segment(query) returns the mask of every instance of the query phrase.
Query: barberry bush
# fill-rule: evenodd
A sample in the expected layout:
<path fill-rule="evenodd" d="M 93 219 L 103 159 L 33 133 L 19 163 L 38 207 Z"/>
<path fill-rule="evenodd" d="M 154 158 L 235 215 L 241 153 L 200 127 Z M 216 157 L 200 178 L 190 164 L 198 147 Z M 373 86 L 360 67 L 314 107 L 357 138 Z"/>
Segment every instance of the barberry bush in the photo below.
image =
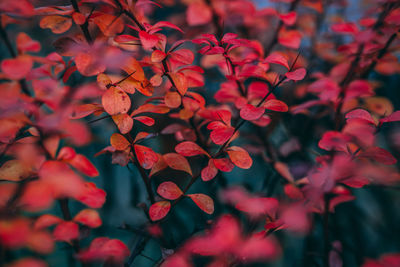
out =
<path fill-rule="evenodd" d="M 400 266 L 400 217 L 398 213 L 400 177 L 397 160 L 400 154 L 400 74 L 400 2 L 396 0 L 275 0 L 267 1 L 233 0 L 0 0 L 1 67 L 0 87 L 0 265 L 11 267 L 80 266 L 152 266 L 175 267 L 208 266 L 320 266 L 329 267 L 352 266 L 374 267 Z"/>

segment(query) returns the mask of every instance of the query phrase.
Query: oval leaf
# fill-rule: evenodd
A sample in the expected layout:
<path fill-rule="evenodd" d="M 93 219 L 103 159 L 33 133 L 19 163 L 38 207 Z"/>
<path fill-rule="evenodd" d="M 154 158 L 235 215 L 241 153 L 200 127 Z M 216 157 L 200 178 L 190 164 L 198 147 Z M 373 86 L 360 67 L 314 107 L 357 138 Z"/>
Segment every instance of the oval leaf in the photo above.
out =
<path fill-rule="evenodd" d="M 204 194 L 188 194 L 190 195 L 186 195 L 191 198 L 199 208 L 208 214 L 212 214 L 214 211 L 214 203 L 212 199 L 208 196 Z"/>
<path fill-rule="evenodd" d="M 179 187 L 174 183 L 169 181 L 165 182 L 164 182 L 158 186 L 157 193 L 164 198 L 169 200 L 173 200 L 178 199 L 181 195 L 182 197 L 183 193 Z"/>
<path fill-rule="evenodd" d="M 171 203 L 168 201 L 159 201 L 161 202 L 157 202 L 152 205 L 151 206 L 149 210 L 149 215 L 152 221 L 155 221 L 160 220 L 166 216 L 170 210 L 171 206 Z"/>

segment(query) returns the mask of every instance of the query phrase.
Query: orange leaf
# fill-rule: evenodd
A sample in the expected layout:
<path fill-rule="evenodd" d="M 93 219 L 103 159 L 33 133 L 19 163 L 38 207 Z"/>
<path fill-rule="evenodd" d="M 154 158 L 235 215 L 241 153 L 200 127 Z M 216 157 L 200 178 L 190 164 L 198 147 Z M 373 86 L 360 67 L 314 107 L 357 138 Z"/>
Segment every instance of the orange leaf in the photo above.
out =
<path fill-rule="evenodd" d="M 155 221 L 160 220 L 166 216 L 170 210 L 171 207 L 171 203 L 168 201 L 159 201 L 161 202 L 157 202 L 150 206 L 149 213 L 149 215 L 152 221 Z"/>
<path fill-rule="evenodd" d="M 244 169 L 249 169 L 252 165 L 252 160 L 247 151 L 240 147 L 234 146 L 230 147 L 229 147 L 227 151 L 229 157 L 233 164 L 234 164 L 238 167 Z"/>
<path fill-rule="evenodd" d="M 111 87 L 103 94 L 102 99 L 102 104 L 106 112 L 111 115 L 115 115 L 121 113 L 127 113 L 129 109 L 131 106 L 131 101 L 129 97 L 125 92 L 120 89 L 116 87 Z"/>
<path fill-rule="evenodd" d="M 176 92 L 167 92 L 165 95 L 164 99 L 166 106 L 168 106 L 170 108 L 178 108 L 181 104 L 181 96 Z"/>
<path fill-rule="evenodd" d="M 123 20 L 119 17 L 116 17 L 112 15 L 103 13 L 102 15 L 96 16 L 93 20 L 93 21 L 99 28 L 105 36 L 111 37 L 116 35 L 117 34 L 122 32 L 124 28 L 124 24 Z"/>
<path fill-rule="evenodd" d="M 141 166 L 145 169 L 151 169 L 156 162 L 158 161 L 158 157 L 156 153 L 150 148 L 143 146 L 135 144 L 134 147 L 135 153 L 138 161 Z"/>
<path fill-rule="evenodd" d="M 97 75 L 105 71 L 106 67 L 102 62 L 98 60 L 97 55 L 93 53 L 89 53 L 81 52 L 76 55 L 74 60 L 77 68 L 80 73 L 85 76 L 90 76 Z"/>
<path fill-rule="evenodd" d="M 185 95 L 186 92 L 188 88 L 188 85 L 187 80 L 185 75 L 181 73 L 171 73 L 169 74 L 174 83 L 174 84 L 176 87 L 176 88 L 182 96 Z"/>
<path fill-rule="evenodd" d="M 52 32 L 56 34 L 60 34 L 65 32 L 70 29 L 70 28 L 72 24 L 72 20 L 69 18 L 56 15 L 50 15 L 52 16 L 47 16 L 41 19 L 40 23 L 40 27 L 44 29 L 49 28 Z"/>
<path fill-rule="evenodd" d="M 188 194 L 190 195 L 186 195 L 191 198 L 200 209 L 209 214 L 212 214 L 214 211 L 214 203 L 212 199 L 208 196 L 204 194 Z"/>
<path fill-rule="evenodd" d="M 84 104 L 77 106 L 73 107 L 73 109 L 70 115 L 70 119 L 80 119 L 90 115 L 95 112 L 101 110 L 101 106 L 93 104 Z"/>
<path fill-rule="evenodd" d="M 133 57 L 129 57 L 124 63 L 124 64 L 122 67 L 123 70 L 128 74 L 134 73 L 130 76 L 136 80 L 141 81 L 142 81 L 146 79 L 145 76 L 143 69 L 139 62 L 134 58 Z"/>
<path fill-rule="evenodd" d="M 99 215 L 97 211 L 92 209 L 84 209 L 82 210 L 72 219 L 76 222 L 78 222 L 91 228 L 96 228 L 100 226 L 101 226 L 102 222 Z"/>
<path fill-rule="evenodd" d="M 189 163 L 186 158 L 179 154 L 175 153 L 166 153 L 168 154 L 164 154 L 163 157 L 165 161 L 169 167 L 176 170 L 180 170 L 188 173 L 192 176 L 192 172 Z"/>
<path fill-rule="evenodd" d="M 133 119 L 127 114 L 119 114 L 117 115 L 113 115 L 112 118 L 119 130 L 122 134 L 126 134 L 126 133 L 130 132 L 133 126 Z"/>
<path fill-rule="evenodd" d="M 9 160 L 4 163 L 0 168 L 0 179 L 3 180 L 12 181 L 17 182 L 29 177 L 33 172 L 32 171 L 31 167 L 19 160 Z"/>
<path fill-rule="evenodd" d="M 157 193 L 164 198 L 170 200 L 174 200 L 178 198 L 183 195 L 183 192 L 182 191 L 175 183 L 167 181 L 168 182 L 164 182 L 158 186 Z"/>
<path fill-rule="evenodd" d="M 117 133 L 115 133 L 111 135 L 110 142 L 113 147 L 118 150 L 124 150 L 128 147 L 130 146 L 130 142 L 122 135 Z"/>

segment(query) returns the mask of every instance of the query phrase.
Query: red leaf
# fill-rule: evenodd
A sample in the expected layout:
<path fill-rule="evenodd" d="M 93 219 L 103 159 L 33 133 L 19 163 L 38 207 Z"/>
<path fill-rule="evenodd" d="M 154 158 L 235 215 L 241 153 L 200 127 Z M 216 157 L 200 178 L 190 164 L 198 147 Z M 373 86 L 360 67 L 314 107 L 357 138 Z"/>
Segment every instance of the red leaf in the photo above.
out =
<path fill-rule="evenodd" d="M 102 222 L 99 215 L 97 211 L 92 209 L 84 209 L 82 210 L 72 219 L 76 222 L 78 222 L 91 228 L 96 228 L 100 226 L 101 226 Z"/>
<path fill-rule="evenodd" d="M 158 22 L 151 27 L 151 30 L 157 29 L 162 27 L 166 27 L 174 29 L 180 31 L 182 33 L 184 32 L 177 26 L 167 21 L 161 21 L 159 22 Z"/>
<path fill-rule="evenodd" d="M 130 142 L 122 135 L 117 133 L 114 133 L 110 138 L 110 142 L 112 146 L 113 147 L 117 150 L 124 150 L 130 146 Z"/>
<path fill-rule="evenodd" d="M 288 106 L 282 101 L 275 99 L 271 99 L 267 101 L 266 101 L 263 106 L 266 109 L 275 111 L 280 112 L 287 112 L 288 110 Z"/>
<path fill-rule="evenodd" d="M 59 223 L 63 221 L 62 219 L 58 217 L 51 214 L 45 214 L 36 219 L 34 226 L 35 231 L 36 230 L 40 230 L 51 226 Z"/>
<path fill-rule="evenodd" d="M 203 154 L 209 156 L 209 154 L 197 144 L 191 141 L 186 141 L 179 144 L 175 147 L 175 151 L 183 156 L 189 157 Z"/>
<path fill-rule="evenodd" d="M 299 68 L 295 70 L 287 73 L 285 75 L 288 79 L 292 80 L 297 81 L 304 79 L 304 78 L 306 74 L 306 69 L 304 68 Z"/>
<path fill-rule="evenodd" d="M 156 121 L 152 118 L 147 116 L 136 116 L 138 117 L 134 117 L 133 119 L 138 121 L 146 125 L 147 126 L 153 126 L 155 122 Z"/>
<path fill-rule="evenodd" d="M 380 122 L 383 123 L 391 122 L 400 121 L 400 111 L 396 111 L 394 112 L 390 115 L 382 119 L 380 119 Z"/>
<path fill-rule="evenodd" d="M 138 161 L 141 166 L 145 169 L 151 169 L 156 162 L 158 161 L 158 157 L 156 153 L 150 148 L 143 146 L 135 144 L 134 147 L 135 153 Z"/>
<path fill-rule="evenodd" d="M 214 203 L 212 199 L 208 196 L 204 194 L 188 194 L 190 195 L 186 195 L 191 198 L 199 208 L 208 214 L 212 214 L 214 211 Z"/>
<path fill-rule="evenodd" d="M 273 52 L 266 58 L 265 58 L 264 62 L 269 63 L 277 64 L 285 67 L 288 69 L 290 69 L 287 58 L 281 53 L 279 52 Z"/>
<path fill-rule="evenodd" d="M 74 172 L 66 163 L 57 161 L 46 161 L 41 167 L 39 171 L 39 176 L 41 181 L 49 185 L 52 189 L 52 193 L 54 197 L 77 197 L 83 192 L 84 188 L 84 183 L 83 179 Z"/>
<path fill-rule="evenodd" d="M 234 132 L 234 128 L 232 127 L 223 127 L 225 128 L 220 128 L 212 131 L 210 135 L 211 140 L 216 144 L 218 145 L 222 145 L 223 144 L 231 138 Z"/>
<path fill-rule="evenodd" d="M 345 34 L 349 34 L 353 35 L 359 32 L 357 25 L 354 23 L 348 22 L 344 22 L 346 23 L 338 23 L 331 26 L 332 31 L 339 33 Z"/>
<path fill-rule="evenodd" d="M 189 163 L 185 157 L 179 154 L 175 153 L 166 153 L 168 154 L 164 154 L 163 157 L 164 160 L 170 168 L 177 170 L 180 170 L 188 173 L 192 176 L 192 172 Z"/>
<path fill-rule="evenodd" d="M 188 49 L 181 49 L 171 52 L 169 55 L 169 59 L 176 62 L 180 64 L 189 65 L 193 63 L 194 59 L 194 55 L 192 51 Z"/>
<path fill-rule="evenodd" d="M 206 24 L 210 22 L 212 18 L 212 12 L 208 5 L 202 2 L 194 2 L 189 5 L 187 10 L 186 13 L 186 19 L 187 21 L 190 26 L 194 26 Z"/>
<path fill-rule="evenodd" d="M 171 203 L 168 201 L 159 201 L 161 202 L 157 202 L 150 206 L 149 213 L 149 215 L 152 221 L 155 221 L 160 220 L 166 216 L 170 210 L 171 207 Z"/>
<path fill-rule="evenodd" d="M 379 147 L 371 147 L 364 151 L 363 151 L 358 155 L 357 156 L 358 158 L 362 157 L 371 159 L 380 163 L 388 165 L 392 165 L 397 163 L 397 160 L 391 153 L 384 149 Z"/>
<path fill-rule="evenodd" d="M 267 215 L 271 217 L 275 217 L 275 214 L 278 209 L 279 205 L 279 204 L 278 200 L 274 198 L 260 197 L 246 197 L 238 202 L 237 204 L 236 202 L 235 208 L 241 211 L 243 211 L 247 213 L 253 217 L 257 217 L 263 215 Z"/>
<path fill-rule="evenodd" d="M 18 34 L 17 39 L 17 47 L 18 51 L 25 52 L 39 52 L 41 48 L 41 46 L 39 42 L 30 38 L 30 36 L 23 32 L 22 32 Z"/>
<path fill-rule="evenodd" d="M 159 41 L 159 37 L 155 35 L 147 33 L 146 31 L 139 31 L 139 37 L 142 44 L 143 48 L 148 50 L 152 48 L 157 45 L 158 41 Z"/>
<path fill-rule="evenodd" d="M 0 2 L 0 12 L 3 12 L 20 16 L 31 16 L 35 14 L 34 8 L 30 1 L 28 0 L 21 0 L 17 1 L 11 0 L 3 0 L 1 1 Z"/>
<path fill-rule="evenodd" d="M 280 254 L 280 250 L 277 244 L 272 240 L 267 238 L 263 238 L 259 236 L 254 234 L 240 245 L 236 247 L 237 251 L 236 250 L 237 255 L 243 262 L 269 260 L 276 258 Z"/>
<path fill-rule="evenodd" d="M 70 164 L 76 169 L 86 175 L 90 177 L 94 177 L 99 175 L 99 173 L 95 166 L 84 156 L 80 154 L 78 154 L 68 163 Z"/>
<path fill-rule="evenodd" d="M 166 55 L 167 54 L 162 51 L 158 50 L 154 50 L 152 53 L 151 57 L 151 61 L 156 63 L 160 63 L 161 62 L 165 59 Z"/>
<path fill-rule="evenodd" d="M 375 125 L 375 121 L 374 120 L 369 112 L 363 109 L 356 109 L 347 113 L 345 117 L 348 120 L 355 119 L 359 119 Z"/>
<path fill-rule="evenodd" d="M 207 181 L 211 180 L 217 175 L 218 171 L 214 164 L 214 160 L 213 159 L 209 159 L 208 164 L 209 165 L 202 169 L 201 173 L 201 177 L 203 181 Z"/>
<path fill-rule="evenodd" d="M 82 192 L 79 196 L 76 197 L 77 199 L 78 200 L 86 205 L 91 208 L 101 208 L 105 202 L 106 193 L 103 189 L 97 188 L 95 184 L 91 182 L 88 182 L 84 184 L 84 188 Z"/>
<path fill-rule="evenodd" d="M 167 181 L 160 184 L 157 189 L 157 193 L 163 197 L 164 198 L 169 200 L 173 200 L 178 199 L 181 195 L 182 197 L 183 193 L 182 191 L 175 183 Z"/>
<path fill-rule="evenodd" d="M 265 108 L 263 107 L 256 107 L 250 104 L 246 104 L 240 111 L 240 117 L 246 120 L 256 120 L 260 118 L 264 113 L 265 112 Z"/>
<path fill-rule="evenodd" d="M 115 115 L 121 113 L 123 114 L 128 112 L 128 111 L 131 106 L 131 101 L 128 95 L 122 90 L 116 87 L 111 86 L 113 87 L 110 88 L 103 94 L 102 99 L 102 104 L 106 112 L 110 115 Z"/>
<path fill-rule="evenodd" d="M 230 147 L 227 150 L 228 155 L 233 164 L 240 168 L 245 169 L 249 169 L 252 165 L 252 160 L 247 151 L 240 147 L 234 146 Z"/>
<path fill-rule="evenodd" d="M 79 238 L 79 227 L 76 223 L 69 221 L 65 221 L 60 223 L 56 226 L 56 227 L 53 232 L 54 239 L 58 241 L 61 241 L 70 242 L 75 239 Z"/>
<path fill-rule="evenodd" d="M 229 172 L 233 170 L 234 166 L 230 159 L 226 158 L 221 158 L 217 159 L 213 159 L 213 162 L 216 168 L 224 172 Z"/>
<path fill-rule="evenodd" d="M 6 59 L 1 62 L 1 68 L 4 73 L 11 79 L 19 80 L 25 78 L 32 68 L 33 64 L 33 62 L 30 56 L 26 55 L 21 55 L 14 59 Z"/>
<path fill-rule="evenodd" d="M 321 140 L 319 141 L 318 146 L 322 149 L 329 151 L 331 150 L 344 151 L 346 150 L 346 143 L 350 141 L 351 140 L 349 136 L 339 132 L 333 131 L 329 131 L 325 132 Z"/>
<path fill-rule="evenodd" d="M 98 237 L 93 240 L 90 245 L 88 249 L 80 252 L 78 256 L 82 261 L 100 261 L 98 260 L 105 261 L 112 265 L 119 265 L 131 254 L 128 248 L 122 241 L 115 239 L 110 239 L 106 237 Z"/>
<path fill-rule="evenodd" d="M 279 44 L 280 44 L 286 47 L 294 49 L 298 49 L 300 46 L 301 42 L 301 38 L 302 36 L 300 32 L 296 30 L 288 30 L 282 29 L 279 33 L 278 40 Z"/>
<path fill-rule="evenodd" d="M 283 21 L 285 25 L 289 25 L 289 26 L 293 25 L 296 21 L 297 15 L 295 11 L 291 11 L 291 12 L 284 14 L 279 14 L 279 18 Z"/>

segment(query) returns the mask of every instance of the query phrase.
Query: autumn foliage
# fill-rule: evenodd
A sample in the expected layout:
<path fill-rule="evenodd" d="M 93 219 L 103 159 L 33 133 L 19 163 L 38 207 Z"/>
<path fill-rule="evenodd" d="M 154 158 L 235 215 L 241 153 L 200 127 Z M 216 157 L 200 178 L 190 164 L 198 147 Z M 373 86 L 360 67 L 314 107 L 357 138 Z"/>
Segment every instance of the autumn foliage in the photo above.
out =
<path fill-rule="evenodd" d="M 1 65 L 0 80 L 0 265 L 11 267 L 80 266 L 152 266 L 175 267 L 208 266 L 320 266 L 329 267 L 352 266 L 400 266 L 400 252 L 398 204 L 400 139 L 399 65 L 400 2 L 395 0 L 364 1 L 296 0 L 251 1 L 247 0 L 70 0 L 62 1 L 36 0 L 0 0 Z M 385 227 L 381 234 L 373 228 Z"/>

